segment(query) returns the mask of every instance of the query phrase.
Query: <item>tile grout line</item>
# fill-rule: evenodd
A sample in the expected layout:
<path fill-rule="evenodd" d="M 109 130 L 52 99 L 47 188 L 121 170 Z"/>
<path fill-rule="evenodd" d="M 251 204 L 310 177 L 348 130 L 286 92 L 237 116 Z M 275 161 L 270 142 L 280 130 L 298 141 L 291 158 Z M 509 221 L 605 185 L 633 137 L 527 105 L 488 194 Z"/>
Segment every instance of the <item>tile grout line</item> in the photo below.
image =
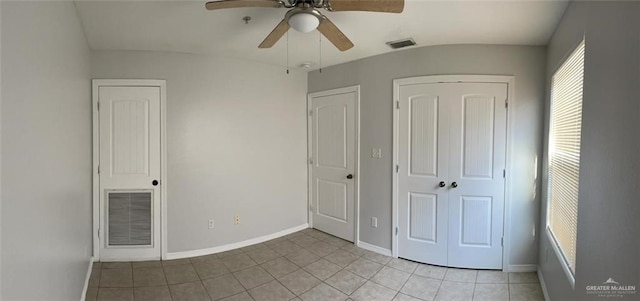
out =
<path fill-rule="evenodd" d="M 350 273 L 352 273 L 345 268 L 362 257 L 361 255 L 354 254 L 350 252 L 348 253 L 352 254 L 358 257 L 355 260 L 346 265 L 345 267 L 339 266 L 340 268 L 339 270 L 328 277 L 324 280 L 319 279 L 312 274 L 303 267 L 299 268 L 310 274 L 320 281 L 320 283 L 296 296 L 299 297 L 305 293 L 324 283 L 326 285 L 344 294 L 348 299 L 352 294 L 369 281 L 369 279 L 365 279 L 365 282 L 352 291 L 351 294 L 347 294 L 339 289 L 326 282 L 330 278 L 339 272 L 344 270 Z M 336 247 L 338 248 L 324 256 L 320 256 L 312 252 L 310 252 L 319 257 L 319 259 L 309 264 L 309 265 L 318 261 L 322 259 L 326 260 L 338 266 L 338 265 L 326 259 L 326 255 L 327 256 L 339 250 L 344 250 L 341 248 L 325 241 L 332 236 L 328 236 L 324 239 L 320 239 L 318 240 Z M 302 246 L 301 247 L 308 250 L 306 247 Z M 360 275 L 354 274 L 355 275 L 362 278 Z M 291 242 L 299 246 L 300 246 L 294 242 Z"/>
<path fill-rule="evenodd" d="M 305 270 L 304 267 L 302 267 L 287 257 L 285 256 L 294 252 L 290 252 L 287 254 L 281 256 L 299 268 L 296 270 L 286 274 L 280 277 L 281 278 L 294 273 L 300 270 L 304 270 L 303 271 L 308 273 L 313 277 L 319 280 L 321 282 L 306 290 L 302 291 L 299 295 L 289 289 L 287 286 L 280 282 L 279 278 L 274 277 L 277 281 L 293 294 L 295 297 L 291 299 L 300 298 L 300 296 L 313 289 L 320 285 L 322 283 L 324 283 L 324 281 L 319 279 L 314 275 Z M 305 247 L 298 244 L 294 242 L 289 239 L 286 240 L 288 241 L 296 246 L 308 251 Z M 323 258 L 324 257 L 318 257 L 320 258 L 313 262 L 309 264 L 311 264 L 316 262 Z M 311 252 L 313 254 L 317 256 L 318 255 Z"/>
<path fill-rule="evenodd" d="M 132 288 L 131 288 L 134 301 L 135 301 L 135 286 L 133 274 L 133 264 L 134 263 L 130 262 L 131 274 L 131 284 Z"/>
<path fill-rule="evenodd" d="M 477 285 L 477 279 L 476 277 L 476 282 L 474 284 L 474 288 L 472 293 L 471 300 L 474 300 L 475 296 L 475 293 Z"/>
<path fill-rule="evenodd" d="M 173 301 L 173 295 L 171 289 L 171 288 L 168 282 L 166 272 L 164 268 L 163 262 L 164 261 L 160 260 L 160 264 L 163 274 L 166 285 L 167 283 L 167 288 L 169 292 L 169 296 L 172 301 Z M 134 291 L 134 301 L 135 301 L 135 289 Z"/>
<path fill-rule="evenodd" d="M 407 278 L 400 287 L 396 293 L 394 297 L 394 299 L 399 295 L 406 284 L 409 280 L 414 274 L 417 269 L 418 266 L 416 266 L 412 271 Z M 389 267 L 392 268 L 394 267 Z"/>

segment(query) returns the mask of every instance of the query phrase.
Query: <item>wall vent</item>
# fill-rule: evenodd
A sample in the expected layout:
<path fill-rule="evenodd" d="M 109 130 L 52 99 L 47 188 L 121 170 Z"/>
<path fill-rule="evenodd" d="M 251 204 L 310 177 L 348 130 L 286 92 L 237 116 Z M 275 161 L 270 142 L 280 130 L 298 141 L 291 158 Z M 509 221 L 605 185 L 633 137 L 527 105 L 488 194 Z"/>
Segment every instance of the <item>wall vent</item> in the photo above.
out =
<path fill-rule="evenodd" d="M 152 209 L 152 192 L 108 192 L 108 246 L 148 246 L 152 245 L 152 219 L 151 215 Z"/>
<path fill-rule="evenodd" d="M 387 42 L 386 44 L 390 46 L 391 48 L 396 49 L 405 47 L 412 46 L 416 45 L 415 41 L 411 38 L 406 38 L 408 39 L 404 39 L 395 41 Z"/>

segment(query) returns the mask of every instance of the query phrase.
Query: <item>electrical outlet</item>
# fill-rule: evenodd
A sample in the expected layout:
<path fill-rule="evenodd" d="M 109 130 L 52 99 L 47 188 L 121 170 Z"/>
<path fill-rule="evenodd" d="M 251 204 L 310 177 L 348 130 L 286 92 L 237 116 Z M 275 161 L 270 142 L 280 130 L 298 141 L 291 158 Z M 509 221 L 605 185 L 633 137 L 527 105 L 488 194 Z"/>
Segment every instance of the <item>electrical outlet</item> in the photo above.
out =
<path fill-rule="evenodd" d="M 212 219 L 211 218 L 208 222 L 208 227 L 209 229 L 213 229 L 214 227 L 214 220 Z"/>
<path fill-rule="evenodd" d="M 238 225 L 239 223 L 240 225 L 240 219 L 239 215 L 235 215 L 234 220 L 234 224 Z"/>
<path fill-rule="evenodd" d="M 378 221 L 376 217 L 371 217 L 371 227 L 376 228 L 377 228 L 377 223 Z"/>

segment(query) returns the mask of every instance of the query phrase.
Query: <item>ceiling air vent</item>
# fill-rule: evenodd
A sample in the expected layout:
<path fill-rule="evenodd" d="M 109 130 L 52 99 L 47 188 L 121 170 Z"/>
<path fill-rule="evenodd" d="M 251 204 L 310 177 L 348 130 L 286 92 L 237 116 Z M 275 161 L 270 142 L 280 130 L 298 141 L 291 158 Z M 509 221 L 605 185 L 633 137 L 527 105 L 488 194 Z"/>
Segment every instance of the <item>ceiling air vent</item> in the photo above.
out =
<path fill-rule="evenodd" d="M 407 38 L 409 39 L 405 39 L 389 42 L 385 43 L 391 47 L 391 48 L 396 49 L 405 47 L 412 46 L 416 45 L 415 41 L 411 38 Z"/>

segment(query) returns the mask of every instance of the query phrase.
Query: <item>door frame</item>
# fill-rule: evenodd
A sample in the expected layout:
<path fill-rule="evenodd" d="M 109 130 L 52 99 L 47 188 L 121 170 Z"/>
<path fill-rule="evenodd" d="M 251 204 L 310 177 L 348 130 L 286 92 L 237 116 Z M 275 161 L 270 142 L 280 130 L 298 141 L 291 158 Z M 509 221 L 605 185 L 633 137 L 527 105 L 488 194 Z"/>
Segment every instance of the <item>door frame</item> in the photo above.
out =
<path fill-rule="evenodd" d="M 354 206 L 353 210 L 354 232 L 354 244 L 358 244 L 359 240 L 359 223 L 360 201 L 360 195 L 359 191 L 360 183 L 360 98 L 360 85 L 355 85 L 310 93 L 308 93 L 307 98 L 307 161 L 308 208 L 307 213 L 309 226 L 313 228 L 312 202 L 313 198 L 311 166 L 313 143 L 312 123 L 313 121 L 311 107 L 312 98 L 317 97 L 348 93 L 352 92 L 356 94 L 354 118 L 355 118 L 354 164 L 355 181 L 354 182 Z"/>
<path fill-rule="evenodd" d="M 510 118 L 510 113 L 509 106 L 514 103 L 515 76 L 493 75 L 431 75 L 397 79 L 393 79 L 393 96 L 392 100 L 393 112 L 393 145 L 392 178 L 392 234 L 392 253 L 392 257 L 398 258 L 398 226 L 399 220 L 398 213 L 398 174 L 395 167 L 399 164 L 399 111 L 398 107 L 399 99 L 399 88 L 406 85 L 436 83 L 503 83 L 507 84 L 507 97 L 505 159 L 505 163 L 506 175 L 511 175 L 514 168 L 511 162 L 512 150 L 512 130 L 515 126 L 513 118 Z M 502 270 L 508 273 L 508 261 L 511 241 L 510 232 L 511 219 L 509 214 L 510 210 L 511 196 L 511 181 L 509 176 L 505 176 L 504 190 L 503 227 L 503 235 L 504 239 L 503 248 Z"/>
<path fill-rule="evenodd" d="M 93 149 L 92 154 L 93 164 L 92 168 L 93 212 L 93 260 L 96 261 L 100 260 L 100 238 L 98 237 L 101 221 L 100 193 L 100 177 L 98 172 L 98 168 L 100 160 L 100 134 L 98 105 L 99 95 L 99 87 L 117 86 L 120 87 L 160 87 L 160 179 L 160 241 L 161 259 L 165 259 L 167 255 L 167 210 L 166 206 L 167 186 L 167 179 L 166 168 L 167 164 L 166 149 L 166 80 L 144 79 L 92 79 L 92 141 Z"/>

